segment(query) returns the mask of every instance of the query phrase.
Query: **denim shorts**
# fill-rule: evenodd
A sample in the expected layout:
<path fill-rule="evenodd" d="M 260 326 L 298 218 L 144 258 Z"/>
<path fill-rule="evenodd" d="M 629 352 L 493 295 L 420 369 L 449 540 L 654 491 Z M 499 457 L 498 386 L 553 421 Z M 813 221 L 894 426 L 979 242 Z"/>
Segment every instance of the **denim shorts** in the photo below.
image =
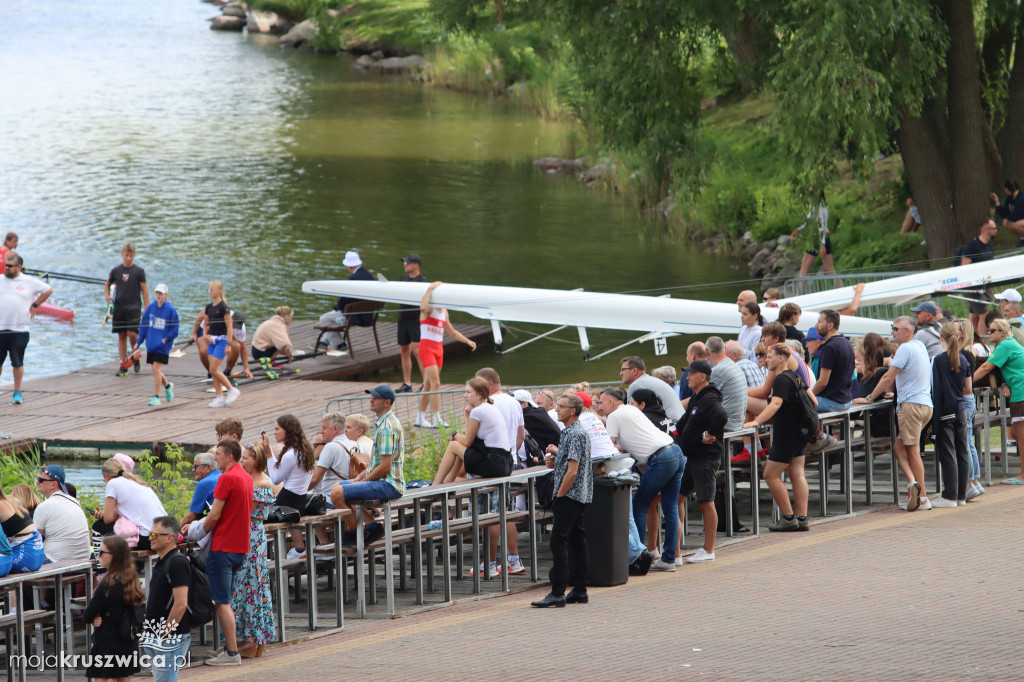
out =
<path fill-rule="evenodd" d="M 206 564 L 206 573 L 210 583 L 211 596 L 214 604 L 218 605 L 231 603 L 234 579 L 245 557 L 245 553 L 235 553 L 210 550 Z"/>
<path fill-rule="evenodd" d="M 345 501 L 372 500 L 380 499 L 387 500 L 396 499 L 402 497 L 395 488 L 390 484 L 383 480 L 375 480 L 350 483 L 343 481 L 339 483 L 343 488 Z"/>

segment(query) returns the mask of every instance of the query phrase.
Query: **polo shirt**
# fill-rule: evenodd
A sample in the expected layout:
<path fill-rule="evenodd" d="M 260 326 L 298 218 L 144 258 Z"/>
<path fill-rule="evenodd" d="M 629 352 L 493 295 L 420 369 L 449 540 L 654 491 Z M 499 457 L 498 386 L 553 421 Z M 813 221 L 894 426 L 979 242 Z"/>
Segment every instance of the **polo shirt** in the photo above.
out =
<path fill-rule="evenodd" d="M 831 370 L 828 381 L 825 387 L 818 395 L 838 403 L 849 403 L 852 399 L 852 378 L 855 366 L 855 357 L 851 343 L 846 337 L 840 334 L 836 334 L 821 344 L 818 354 L 819 360 L 819 371 L 825 369 Z"/>
<path fill-rule="evenodd" d="M 173 604 L 173 588 L 191 585 L 191 567 L 188 559 L 179 553 L 178 549 L 172 549 L 168 554 L 158 560 L 152 570 L 145 613 L 145 618 L 148 623 L 158 623 L 168 617 Z M 190 633 L 189 612 L 186 608 L 181 620 L 174 631 L 177 635 Z"/>
<path fill-rule="evenodd" d="M 224 501 L 224 506 L 220 517 L 212 532 L 211 551 L 247 554 L 250 550 L 249 529 L 251 509 L 254 493 L 254 488 L 251 476 L 236 462 L 220 476 L 215 488 L 214 495 L 215 499 Z"/>
<path fill-rule="evenodd" d="M 221 474 L 220 469 L 214 468 L 202 479 L 197 484 L 188 510 L 193 513 L 203 517 L 208 512 L 213 503 L 216 484 Z"/>

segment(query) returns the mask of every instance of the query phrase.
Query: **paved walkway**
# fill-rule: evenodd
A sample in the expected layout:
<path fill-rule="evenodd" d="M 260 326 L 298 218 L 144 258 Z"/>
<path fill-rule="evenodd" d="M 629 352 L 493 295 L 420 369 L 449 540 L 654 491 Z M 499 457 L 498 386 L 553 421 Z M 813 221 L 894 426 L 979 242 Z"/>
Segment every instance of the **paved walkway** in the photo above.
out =
<path fill-rule="evenodd" d="M 415 679 L 688 679 L 825 679 L 829 680 L 974 678 L 1018 680 L 1024 677 L 1024 665 L 1019 662 L 1020 626 L 1024 621 L 1024 593 L 1020 573 L 1024 562 L 1024 490 L 998 484 L 966 507 L 906 513 L 895 509 L 816 525 L 807 533 L 768 535 L 722 549 L 717 562 L 634 579 L 620 587 L 591 590 L 591 604 L 548 610 L 530 609 L 529 602 L 544 595 L 543 590 L 490 599 L 390 621 L 347 621 L 347 632 L 271 650 L 237 668 L 196 667 L 181 676 L 188 681 L 233 679 L 298 680 L 362 677 L 384 680 Z"/>

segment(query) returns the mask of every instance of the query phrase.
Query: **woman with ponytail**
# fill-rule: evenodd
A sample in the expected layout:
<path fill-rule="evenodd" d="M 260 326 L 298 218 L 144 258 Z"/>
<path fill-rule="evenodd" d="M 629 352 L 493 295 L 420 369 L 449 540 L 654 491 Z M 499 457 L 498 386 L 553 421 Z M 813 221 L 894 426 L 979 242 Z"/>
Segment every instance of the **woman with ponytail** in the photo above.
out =
<path fill-rule="evenodd" d="M 937 456 L 941 464 L 943 489 L 940 497 L 932 501 L 932 508 L 953 508 L 966 504 L 966 497 L 970 458 L 967 439 L 965 394 L 971 394 L 973 389 L 969 361 L 960 349 L 963 344 L 963 332 L 958 324 L 945 324 L 940 331 L 940 338 L 944 351 L 935 358 L 932 365 L 932 390 L 933 406 L 932 427 L 935 438 Z"/>
<path fill-rule="evenodd" d="M 130 545 L 139 549 L 149 549 L 149 534 L 153 518 L 168 515 L 161 502 L 153 490 L 143 481 L 131 473 L 127 472 L 123 463 L 117 459 L 111 458 L 102 463 L 101 472 L 106 484 L 104 506 L 93 513 L 97 521 L 93 524 L 93 530 L 103 535 L 119 535 L 127 540 Z"/>

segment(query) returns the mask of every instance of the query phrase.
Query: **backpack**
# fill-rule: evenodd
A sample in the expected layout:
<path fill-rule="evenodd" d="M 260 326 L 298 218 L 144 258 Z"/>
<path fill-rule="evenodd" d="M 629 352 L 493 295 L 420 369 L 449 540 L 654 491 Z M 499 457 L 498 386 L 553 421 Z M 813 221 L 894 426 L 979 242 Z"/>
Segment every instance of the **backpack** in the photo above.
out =
<path fill-rule="evenodd" d="M 117 623 L 117 633 L 122 640 L 137 644 L 144 631 L 145 613 L 144 609 L 145 603 L 140 604 L 128 607 L 125 612 L 125 618 Z M 110 613 L 108 612 L 106 617 L 110 618 Z"/>
<path fill-rule="evenodd" d="M 524 444 L 527 453 L 526 462 L 526 467 L 543 465 L 545 461 L 545 454 L 537 441 L 527 432 L 524 437 Z"/>
<path fill-rule="evenodd" d="M 189 622 L 191 627 L 204 625 L 212 620 L 214 613 L 214 606 L 209 581 L 204 568 L 195 555 L 180 555 L 188 562 L 190 570 L 190 580 L 187 610 L 189 614 Z M 169 610 L 173 602 L 173 595 L 167 606 Z"/>
<path fill-rule="evenodd" d="M 782 372 L 780 376 L 786 376 L 795 384 L 800 407 L 796 427 L 801 440 L 809 444 L 817 442 L 820 431 L 820 425 L 815 404 L 807 392 L 807 386 L 795 372 L 787 369 Z"/>

